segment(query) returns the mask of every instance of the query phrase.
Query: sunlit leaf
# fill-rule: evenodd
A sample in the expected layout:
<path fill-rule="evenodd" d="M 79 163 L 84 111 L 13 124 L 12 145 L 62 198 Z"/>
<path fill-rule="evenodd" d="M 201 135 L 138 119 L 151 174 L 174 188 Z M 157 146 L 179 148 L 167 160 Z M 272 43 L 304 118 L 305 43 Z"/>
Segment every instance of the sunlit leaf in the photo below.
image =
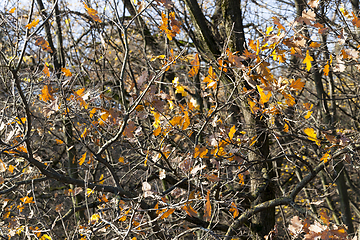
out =
<path fill-rule="evenodd" d="M 230 130 L 228 135 L 229 135 L 230 140 L 232 140 L 233 137 L 236 131 L 235 125 L 233 125 L 233 126 Z"/>
<path fill-rule="evenodd" d="M 308 119 L 311 115 L 313 112 L 312 111 L 308 111 L 306 115 L 303 117 L 306 119 Z"/>
<path fill-rule="evenodd" d="M 323 161 L 325 163 L 329 160 L 331 156 L 330 155 L 330 151 L 329 151 L 323 155 L 320 160 L 321 161 Z"/>
<path fill-rule="evenodd" d="M 30 197 L 26 196 L 22 198 L 19 199 L 25 204 L 34 203 L 36 203 L 33 201 L 33 197 Z"/>
<path fill-rule="evenodd" d="M 9 11 L 10 15 L 11 14 L 15 12 L 16 8 L 14 7 L 10 10 Z"/>
<path fill-rule="evenodd" d="M 307 129 L 304 129 L 305 134 L 307 135 L 309 140 L 314 141 L 319 147 L 321 142 L 319 139 L 318 140 L 316 133 L 314 129 L 310 128 L 305 128 Z"/>
<path fill-rule="evenodd" d="M 305 83 L 301 81 L 300 77 L 299 79 L 295 80 L 297 81 L 292 82 L 290 86 L 289 87 L 294 89 L 295 90 L 300 91 L 305 85 Z"/>
<path fill-rule="evenodd" d="M 306 65 L 306 70 L 309 71 L 310 71 L 311 67 L 312 67 L 311 62 L 315 60 L 310 56 L 309 50 L 307 50 L 306 56 L 304 60 L 303 59 L 303 63 L 307 64 Z"/>
<path fill-rule="evenodd" d="M 87 152 L 85 152 L 79 160 L 79 165 L 81 166 L 85 161 Z"/>
<path fill-rule="evenodd" d="M 70 70 L 66 68 L 61 68 L 61 70 L 64 74 L 64 75 L 68 77 L 72 76 L 72 74 Z"/>
<path fill-rule="evenodd" d="M 30 29 L 34 27 L 36 27 L 39 22 L 39 19 L 34 19 L 33 21 L 25 26 L 26 28 Z"/>
<path fill-rule="evenodd" d="M 267 95 L 266 93 L 265 93 L 263 88 L 262 88 L 258 85 L 257 84 L 257 88 L 259 92 L 260 96 L 260 103 L 262 104 L 267 103 L 272 95 L 271 91 L 268 91 Z"/>
<path fill-rule="evenodd" d="M 90 224 L 94 224 L 98 222 L 100 219 L 100 215 L 96 213 L 97 214 L 93 214 L 90 219 Z"/>

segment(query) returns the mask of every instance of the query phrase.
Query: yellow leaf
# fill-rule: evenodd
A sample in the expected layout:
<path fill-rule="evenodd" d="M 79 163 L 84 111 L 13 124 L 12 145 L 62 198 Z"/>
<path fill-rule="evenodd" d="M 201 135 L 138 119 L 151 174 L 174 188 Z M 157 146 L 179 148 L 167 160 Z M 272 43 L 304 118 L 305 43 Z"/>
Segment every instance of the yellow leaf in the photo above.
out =
<path fill-rule="evenodd" d="M 98 222 L 100 219 L 100 215 L 98 214 L 93 214 L 90 219 L 90 224 L 94 224 Z"/>
<path fill-rule="evenodd" d="M 272 95 L 271 91 L 267 91 L 269 92 L 266 94 L 265 94 L 263 89 L 258 85 L 257 84 L 257 88 L 259 92 L 260 96 L 260 103 L 263 104 L 269 101 L 269 100 Z"/>
<path fill-rule="evenodd" d="M 311 115 L 313 112 L 312 111 L 308 111 L 306 115 L 303 117 L 306 119 L 308 119 Z"/>
<path fill-rule="evenodd" d="M 72 76 L 72 74 L 70 70 L 66 68 L 61 68 L 61 70 L 64 74 L 64 75 L 68 77 Z"/>
<path fill-rule="evenodd" d="M 86 151 L 79 160 L 79 165 L 81 166 L 85 161 L 86 155 Z"/>
<path fill-rule="evenodd" d="M 63 141 L 59 139 L 55 139 L 55 141 L 59 144 L 63 144 L 64 142 Z"/>
<path fill-rule="evenodd" d="M 168 210 L 164 213 L 163 214 L 161 217 L 161 219 L 164 219 L 170 216 L 175 210 L 176 209 L 170 209 Z"/>
<path fill-rule="evenodd" d="M 25 26 L 26 28 L 31 29 L 33 27 L 37 27 L 35 26 L 39 23 L 39 19 L 34 19 L 33 21 Z"/>
<path fill-rule="evenodd" d="M 118 162 L 119 160 L 119 162 L 124 164 L 124 157 L 119 157 Z"/>
<path fill-rule="evenodd" d="M 236 131 L 235 125 L 230 129 L 229 133 L 229 137 L 231 141 Z"/>
<path fill-rule="evenodd" d="M 13 165 L 10 165 L 8 168 L 8 169 L 12 174 L 15 168 Z"/>
<path fill-rule="evenodd" d="M 285 133 L 289 132 L 289 128 L 288 124 L 285 123 L 283 130 L 284 128 L 284 132 L 287 132 Z"/>
<path fill-rule="evenodd" d="M 86 126 L 83 132 L 80 137 L 83 138 L 87 136 L 87 131 L 88 133 Z"/>
<path fill-rule="evenodd" d="M 304 60 L 303 59 L 303 63 L 307 64 L 306 65 L 306 70 L 309 71 L 310 71 L 312 64 L 311 66 L 311 61 L 315 61 L 314 60 L 310 55 L 309 50 L 307 50 L 306 56 Z"/>
<path fill-rule="evenodd" d="M 47 239 L 51 240 L 52 238 L 46 234 L 42 235 L 43 236 L 39 239 L 41 240 L 45 240 Z"/>
<path fill-rule="evenodd" d="M 10 10 L 9 11 L 10 14 L 14 13 L 16 9 L 15 7 Z"/>
<path fill-rule="evenodd" d="M 330 69 L 329 70 L 330 67 L 328 63 L 324 66 L 324 67 L 323 71 L 325 76 L 328 76 Z"/>
<path fill-rule="evenodd" d="M 329 153 L 330 153 L 330 149 L 328 152 L 324 154 L 320 160 L 320 161 L 324 161 L 325 164 L 330 158 L 331 157 Z"/>
<path fill-rule="evenodd" d="M 94 193 L 94 190 L 89 188 L 87 188 L 86 191 L 87 198 L 88 197 L 93 193 Z"/>
<path fill-rule="evenodd" d="M 175 93 L 181 93 L 181 94 L 183 97 L 188 95 L 188 94 L 184 88 L 183 86 L 179 85 L 175 87 L 177 88 L 176 89 Z"/>
<path fill-rule="evenodd" d="M 205 221 L 210 221 L 211 219 L 211 210 L 210 195 L 210 190 L 207 191 L 206 200 L 204 212 L 204 217 Z"/>
<path fill-rule="evenodd" d="M 104 183 L 104 179 L 103 181 L 104 178 L 104 176 L 102 173 L 99 180 L 99 184 L 103 184 Z"/>
<path fill-rule="evenodd" d="M 319 139 L 318 140 L 316 134 L 314 129 L 310 128 L 305 128 L 307 129 L 304 129 L 305 134 L 307 135 L 309 140 L 314 141 L 319 147 L 321 142 Z"/>
<path fill-rule="evenodd" d="M 43 73 L 48 77 L 50 77 L 50 74 L 49 69 L 46 64 L 44 64 Z"/>
<path fill-rule="evenodd" d="M 269 27 L 267 27 L 266 33 L 267 37 L 273 30 L 273 26 Z"/>
<path fill-rule="evenodd" d="M 229 211 L 233 213 L 233 217 L 235 218 L 239 215 L 239 211 L 237 207 L 233 201 L 231 204 L 231 207 Z"/>

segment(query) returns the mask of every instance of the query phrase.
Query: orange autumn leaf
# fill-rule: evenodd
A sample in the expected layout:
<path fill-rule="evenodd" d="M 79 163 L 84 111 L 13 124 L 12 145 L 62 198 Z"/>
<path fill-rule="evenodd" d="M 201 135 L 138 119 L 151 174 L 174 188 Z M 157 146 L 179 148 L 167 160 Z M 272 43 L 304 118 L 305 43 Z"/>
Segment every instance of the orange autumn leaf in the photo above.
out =
<path fill-rule="evenodd" d="M 61 68 L 61 70 L 64 74 L 64 75 L 68 77 L 72 76 L 72 74 L 70 70 L 66 68 Z"/>
<path fill-rule="evenodd" d="M 243 174 L 239 173 L 238 175 L 239 179 L 239 183 L 240 185 L 244 185 L 244 178 Z"/>
<path fill-rule="evenodd" d="M 53 96 L 52 87 L 48 85 L 45 85 L 41 91 L 41 94 L 39 94 L 40 101 L 41 100 L 46 102 L 50 100 L 55 100 L 55 98 Z"/>
<path fill-rule="evenodd" d="M 25 26 L 26 28 L 30 29 L 34 27 L 37 27 L 35 26 L 39 23 L 39 19 L 34 19 L 33 21 Z"/>
<path fill-rule="evenodd" d="M 11 14 L 15 12 L 16 8 L 14 7 L 10 10 L 9 11 L 10 15 Z"/>
<path fill-rule="evenodd" d="M 198 53 L 197 55 L 196 53 L 195 58 L 192 62 L 191 60 L 192 67 L 188 73 L 188 76 L 191 77 L 192 77 L 198 74 L 199 69 L 200 65 Z"/>
<path fill-rule="evenodd" d="M 186 211 L 187 214 L 192 217 L 197 217 L 198 215 L 197 211 L 194 209 L 193 209 L 191 205 L 187 204 L 181 208 Z"/>
<path fill-rule="evenodd" d="M 8 171 L 12 173 L 13 173 L 13 172 L 15 168 L 13 165 L 11 165 L 8 167 Z"/>
<path fill-rule="evenodd" d="M 198 145 L 195 147 L 194 158 L 200 157 L 201 158 L 206 158 L 206 153 L 207 155 L 208 149 L 205 147 L 199 147 L 199 145 Z"/>
<path fill-rule="evenodd" d="M 300 77 L 299 79 L 295 80 L 297 81 L 292 82 L 290 86 L 289 87 L 294 89 L 295 90 L 300 91 L 305 85 L 305 83 L 301 81 Z"/>
<path fill-rule="evenodd" d="M 34 197 L 30 197 L 26 196 L 22 198 L 19 199 L 25 204 L 34 203 L 33 198 Z"/>
<path fill-rule="evenodd" d="M 263 89 L 258 85 L 257 84 L 257 88 L 259 92 L 260 96 L 260 103 L 263 104 L 269 101 L 269 100 L 272 95 L 271 91 L 268 91 L 267 95 L 264 91 L 264 89 Z"/>
<path fill-rule="evenodd" d="M 235 218 L 239 215 L 239 211 L 237 207 L 233 201 L 231 204 L 231 207 L 229 211 L 233 213 L 233 217 Z"/>
<path fill-rule="evenodd" d="M 205 221 L 210 221 L 211 219 L 211 210 L 210 195 L 210 190 L 207 191 L 206 200 L 204 212 L 204 217 Z"/>
<path fill-rule="evenodd" d="M 309 50 L 307 50 L 306 56 L 304 60 L 303 59 L 303 63 L 307 64 L 306 65 L 306 70 L 309 71 L 310 71 L 312 65 L 311 64 L 312 60 L 313 62 L 314 60 L 310 55 Z"/>
<path fill-rule="evenodd" d="M 48 77 L 50 77 L 50 74 L 49 69 L 46 64 L 44 64 L 43 73 Z"/>
<path fill-rule="evenodd" d="M 94 21 L 96 22 L 96 21 L 100 23 L 102 22 L 100 18 L 98 16 L 98 12 L 95 10 L 91 8 L 89 8 L 84 2 L 84 6 L 87 11 L 87 12 Z"/>
<path fill-rule="evenodd" d="M 79 164 L 80 166 L 85 162 L 86 156 L 86 151 L 79 160 Z"/>
<path fill-rule="evenodd" d="M 330 154 L 330 150 L 322 156 L 320 160 L 321 161 L 323 161 L 325 163 L 329 160 L 331 156 L 330 156 L 329 152 Z"/>
<path fill-rule="evenodd" d="M 329 64 L 327 63 L 324 67 L 323 71 L 325 76 L 328 76 L 329 72 L 329 68 L 330 68 Z"/>
<path fill-rule="evenodd" d="M 283 127 L 284 132 L 287 132 L 285 133 L 289 132 L 289 128 L 288 124 L 285 123 L 284 128 Z"/>
<path fill-rule="evenodd" d="M 159 127 L 153 131 L 154 136 L 158 136 L 161 132 L 162 128 L 161 130 L 161 127 Z"/>
<path fill-rule="evenodd" d="M 50 53 L 52 53 L 53 52 L 51 48 L 49 47 L 49 43 L 42 37 L 38 37 L 35 42 L 35 45 L 38 46 L 39 46 L 44 50 Z"/>
<path fill-rule="evenodd" d="M 176 209 L 170 209 L 166 211 L 161 217 L 161 219 L 165 219 L 169 217 L 175 210 Z"/>

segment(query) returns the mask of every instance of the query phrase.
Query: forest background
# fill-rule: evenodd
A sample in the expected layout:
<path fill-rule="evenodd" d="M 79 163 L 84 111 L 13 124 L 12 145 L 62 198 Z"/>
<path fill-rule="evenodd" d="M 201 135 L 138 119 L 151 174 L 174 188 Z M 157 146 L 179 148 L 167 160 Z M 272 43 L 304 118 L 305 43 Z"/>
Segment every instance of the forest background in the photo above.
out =
<path fill-rule="evenodd" d="M 360 133 L 359 96 L 359 61 L 360 36 L 359 1 L 319 0 L 303 1 L 211 0 L 122 0 L 89 1 L 43 0 L 22 1 L 6 0 L 0 6 L 0 192 L 0 237 L 4 239 L 279 239 L 358 239 L 360 231 L 359 137 Z"/>

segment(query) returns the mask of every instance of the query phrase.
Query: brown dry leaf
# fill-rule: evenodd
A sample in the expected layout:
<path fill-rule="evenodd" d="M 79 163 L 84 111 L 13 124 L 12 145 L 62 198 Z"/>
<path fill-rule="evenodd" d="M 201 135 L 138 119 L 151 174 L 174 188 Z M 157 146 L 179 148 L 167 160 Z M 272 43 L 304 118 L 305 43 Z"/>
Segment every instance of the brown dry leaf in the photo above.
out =
<path fill-rule="evenodd" d="M 297 216 L 294 216 L 291 220 L 291 224 L 289 224 L 288 228 L 290 232 L 294 234 L 295 235 L 296 235 L 302 232 L 303 227 L 303 223 L 301 219 Z"/>
<path fill-rule="evenodd" d="M 186 211 L 187 214 L 192 217 L 198 217 L 198 214 L 196 210 L 194 210 L 190 204 L 187 204 L 181 208 Z"/>
<path fill-rule="evenodd" d="M 210 181 L 213 182 L 218 182 L 221 180 L 214 174 L 207 174 L 203 175 Z"/>
<path fill-rule="evenodd" d="M 210 195 L 210 190 L 207 191 L 206 200 L 204 212 L 204 220 L 206 221 L 210 221 L 211 219 L 211 210 Z"/>
<path fill-rule="evenodd" d="M 312 25 L 310 21 L 316 21 L 315 16 L 316 16 L 315 12 L 311 9 L 307 10 L 303 10 L 301 19 L 304 23 L 308 25 Z"/>
<path fill-rule="evenodd" d="M 53 101 L 50 102 L 52 103 L 48 104 L 50 105 L 44 106 L 42 111 L 45 116 L 45 117 L 49 117 L 54 113 L 55 113 L 59 110 L 58 99 L 60 98 L 57 98 Z"/>
<path fill-rule="evenodd" d="M 319 4 L 319 0 L 311 0 L 308 2 L 308 6 L 312 8 L 317 8 Z"/>

